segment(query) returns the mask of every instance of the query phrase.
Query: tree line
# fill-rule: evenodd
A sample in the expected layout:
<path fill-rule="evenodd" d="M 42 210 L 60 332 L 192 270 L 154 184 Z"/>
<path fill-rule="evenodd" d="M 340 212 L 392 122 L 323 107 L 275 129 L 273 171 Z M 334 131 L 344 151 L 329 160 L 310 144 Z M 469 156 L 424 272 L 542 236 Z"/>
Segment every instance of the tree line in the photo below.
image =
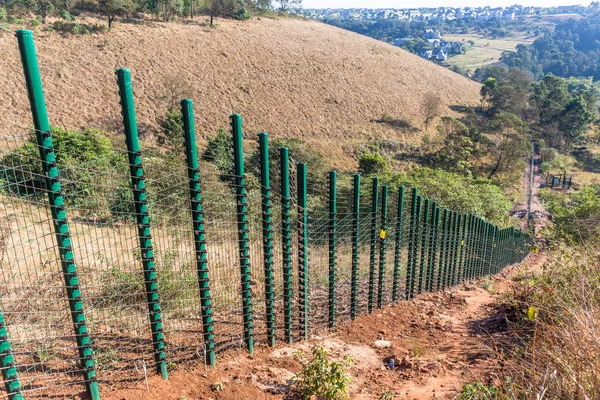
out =
<path fill-rule="evenodd" d="M 530 45 L 522 44 L 517 46 L 516 52 L 504 52 L 500 60 L 510 67 L 517 67 L 531 72 L 537 79 L 547 74 L 551 74 L 562 77 L 591 77 L 595 80 L 600 79 L 600 12 L 578 20 L 570 19 L 557 24 L 554 30 L 546 29 L 543 34 Z"/>
<path fill-rule="evenodd" d="M 301 7 L 301 0 L 156 0 L 0 0 L 0 22 L 10 22 L 19 16 L 32 13 L 39 17 L 39 22 L 45 24 L 49 16 L 55 16 L 70 20 L 83 12 L 99 13 L 105 17 L 110 28 L 117 17 L 141 18 L 143 14 L 151 14 L 164 21 L 171 21 L 178 18 L 193 18 L 198 15 L 206 15 L 210 17 L 210 26 L 213 26 L 215 18 L 220 17 L 241 20 L 249 19 L 253 13 L 260 14 L 278 11 L 284 12 Z"/>

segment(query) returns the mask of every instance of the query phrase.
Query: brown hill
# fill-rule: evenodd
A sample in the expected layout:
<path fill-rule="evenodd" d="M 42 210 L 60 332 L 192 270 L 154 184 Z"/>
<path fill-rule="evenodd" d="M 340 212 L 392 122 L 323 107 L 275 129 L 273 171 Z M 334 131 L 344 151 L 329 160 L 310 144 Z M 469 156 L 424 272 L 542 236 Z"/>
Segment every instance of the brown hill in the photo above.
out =
<path fill-rule="evenodd" d="M 119 129 L 120 115 L 114 70 L 119 67 L 131 68 L 139 122 L 143 131 L 152 131 L 165 106 L 160 97 L 165 94 L 165 82 L 177 77 L 189 86 L 196 108 L 197 127 L 201 136 L 213 135 L 218 127 L 227 125 L 229 113 L 243 113 L 247 137 L 252 138 L 261 130 L 269 131 L 273 137 L 299 137 L 330 156 L 331 164 L 340 167 L 352 165 L 348 150 L 351 144 L 374 138 L 393 138 L 410 141 L 420 136 L 415 129 L 403 129 L 375 122 L 385 113 L 421 128 L 420 102 L 427 92 L 437 92 L 447 106 L 477 104 L 479 86 L 463 77 L 391 45 L 320 23 L 288 19 L 263 19 L 239 23 L 219 20 L 217 29 L 211 30 L 198 24 L 160 23 L 127 24 L 118 22 L 108 34 L 61 37 L 57 33 L 37 32 L 36 41 L 51 123 L 68 128 L 91 127 Z M 0 87 L 0 134 L 6 136 L 21 132 L 31 126 L 29 110 L 16 41 L 10 33 L 0 31 L 0 67 L 2 83 Z"/>

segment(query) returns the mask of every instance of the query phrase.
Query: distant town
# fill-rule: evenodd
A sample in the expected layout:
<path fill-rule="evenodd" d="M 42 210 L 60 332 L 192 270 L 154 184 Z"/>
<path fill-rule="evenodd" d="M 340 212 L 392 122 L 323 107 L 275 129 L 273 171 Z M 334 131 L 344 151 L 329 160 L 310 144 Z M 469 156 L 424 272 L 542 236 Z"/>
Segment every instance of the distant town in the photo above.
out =
<path fill-rule="evenodd" d="M 444 40 L 444 35 L 450 33 L 459 34 L 476 33 L 491 39 L 495 39 L 518 34 L 521 38 L 525 33 L 531 37 L 540 36 L 546 27 L 541 21 L 558 21 L 571 18 L 579 18 L 600 12 L 600 2 L 596 1 L 587 6 L 576 5 L 551 7 L 535 7 L 516 5 L 505 7 L 448 7 L 426 8 L 393 8 L 373 9 L 363 8 L 341 9 L 307 9 L 295 10 L 296 14 L 333 25 L 382 40 L 412 52 L 426 59 L 438 62 L 444 62 L 450 57 L 463 54 L 473 47 L 473 40 L 456 41 L 456 36 L 451 40 Z"/>
<path fill-rule="evenodd" d="M 296 12 L 312 19 L 341 18 L 353 18 L 361 20 L 398 19 L 420 21 L 439 22 L 464 19 L 485 21 L 486 20 L 514 20 L 521 16 L 535 15 L 570 14 L 585 14 L 592 9 L 598 9 L 598 3 L 594 2 L 588 7 L 579 5 L 565 6 L 559 6 L 550 8 L 532 7 L 517 5 L 506 7 L 469 7 L 405 8 L 398 9 L 394 8 L 376 9 L 361 8 L 345 9 L 305 9 L 299 10 Z"/>

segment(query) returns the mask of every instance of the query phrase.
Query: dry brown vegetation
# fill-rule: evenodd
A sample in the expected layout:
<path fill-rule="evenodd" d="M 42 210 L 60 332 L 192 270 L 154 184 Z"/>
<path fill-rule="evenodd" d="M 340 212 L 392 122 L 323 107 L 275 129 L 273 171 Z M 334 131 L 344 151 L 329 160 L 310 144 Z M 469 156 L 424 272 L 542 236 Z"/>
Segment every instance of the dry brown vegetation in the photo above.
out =
<path fill-rule="evenodd" d="M 296 137 L 304 139 L 318 150 L 329 154 L 331 164 L 336 167 L 355 167 L 350 149 L 354 143 L 376 138 L 387 138 L 418 142 L 420 135 L 414 127 L 422 128 L 421 104 L 426 93 L 435 91 L 446 106 L 479 104 L 479 84 L 391 45 L 320 23 L 290 19 L 264 19 L 241 22 L 219 21 L 217 28 L 212 30 L 198 24 L 145 22 L 140 24 L 119 23 L 107 34 L 63 36 L 43 31 L 36 32 L 36 44 L 51 122 L 56 125 L 69 128 L 92 127 L 114 130 L 121 126 L 114 70 L 119 67 L 131 68 L 141 133 L 152 131 L 165 106 L 162 100 L 168 89 L 164 87 L 169 77 L 177 76 L 191 88 L 196 107 L 196 126 L 202 136 L 214 135 L 218 127 L 227 125 L 229 113 L 244 114 L 246 135 L 252 137 L 261 130 L 269 131 L 272 137 Z M 3 31 L 0 35 L 0 68 L 3 83 L 0 87 L 0 135 L 20 134 L 32 124 L 16 41 L 13 35 Z M 384 113 L 406 122 L 409 129 L 377 122 Z M 453 113 L 448 107 L 443 112 Z"/>

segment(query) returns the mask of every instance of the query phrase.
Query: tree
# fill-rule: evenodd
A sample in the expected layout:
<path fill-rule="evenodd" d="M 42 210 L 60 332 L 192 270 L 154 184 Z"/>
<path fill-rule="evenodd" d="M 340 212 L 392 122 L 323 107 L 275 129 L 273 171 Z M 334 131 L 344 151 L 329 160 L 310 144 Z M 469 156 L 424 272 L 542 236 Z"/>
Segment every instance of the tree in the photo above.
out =
<path fill-rule="evenodd" d="M 515 167 L 520 168 L 520 164 L 531 153 L 531 144 L 526 135 L 526 125 L 519 117 L 513 114 L 505 113 L 499 113 L 494 116 L 491 122 L 493 136 L 491 149 L 490 153 L 493 159 L 492 167 L 487 178 L 490 179 L 498 173 L 511 169 Z"/>
<path fill-rule="evenodd" d="M 105 15 L 108 19 L 108 23 L 109 29 L 112 27 L 112 23 L 117 16 L 124 16 L 129 14 L 136 10 L 137 4 L 131 0 L 100 0 L 99 4 L 100 12 Z"/>
<path fill-rule="evenodd" d="M 489 77 L 484 81 L 482 86 L 480 90 L 480 94 L 482 98 L 481 103 L 482 108 L 488 108 L 495 93 L 496 93 L 498 86 L 497 80 L 493 77 Z"/>
<path fill-rule="evenodd" d="M 239 20 L 245 20 L 251 17 L 250 16 L 244 0 L 206 0 L 205 5 L 205 10 L 209 13 L 210 19 L 210 26 L 214 27 L 214 19 L 217 17 L 230 17 Z"/>
<path fill-rule="evenodd" d="M 302 7 L 302 0 L 279 0 L 278 2 L 280 6 L 279 9 L 282 12 L 288 12 L 294 9 L 298 9 Z"/>
<path fill-rule="evenodd" d="M 442 111 L 443 103 L 442 99 L 432 92 L 428 92 L 430 93 L 426 93 L 421 104 L 421 111 L 424 118 L 425 128 L 426 132 L 428 129 L 429 123 L 433 121 L 436 117 L 440 116 Z"/>
<path fill-rule="evenodd" d="M 466 176 L 471 176 L 471 159 L 477 150 L 476 145 L 472 139 L 469 130 L 465 124 L 453 117 L 445 116 L 441 118 L 441 123 L 438 127 L 438 131 L 441 139 L 442 146 L 432 158 L 432 162 L 433 166 L 441 168 L 447 171 L 459 173 Z"/>

